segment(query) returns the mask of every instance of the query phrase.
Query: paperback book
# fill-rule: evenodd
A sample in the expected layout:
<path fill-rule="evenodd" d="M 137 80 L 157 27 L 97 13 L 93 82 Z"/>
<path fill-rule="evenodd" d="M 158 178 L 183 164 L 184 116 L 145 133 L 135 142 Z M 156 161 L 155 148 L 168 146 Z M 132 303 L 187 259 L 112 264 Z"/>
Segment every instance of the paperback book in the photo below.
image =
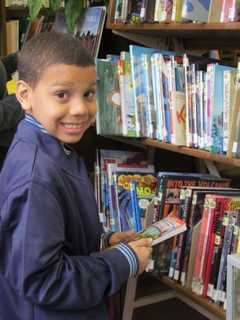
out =
<path fill-rule="evenodd" d="M 186 231 L 186 225 L 184 221 L 176 217 L 172 216 L 169 215 L 163 219 L 156 222 L 152 225 L 138 233 L 137 234 L 136 239 L 149 238 L 153 239 L 152 246 L 153 246 L 164 241 L 177 235 L 185 231 Z"/>

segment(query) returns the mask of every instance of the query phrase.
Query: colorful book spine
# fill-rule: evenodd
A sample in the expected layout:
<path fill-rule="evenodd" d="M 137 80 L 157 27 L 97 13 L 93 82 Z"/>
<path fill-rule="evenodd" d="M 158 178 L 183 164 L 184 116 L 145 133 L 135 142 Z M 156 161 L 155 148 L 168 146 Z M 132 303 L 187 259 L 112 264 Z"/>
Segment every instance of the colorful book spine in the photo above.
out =
<path fill-rule="evenodd" d="M 134 221 L 135 231 L 138 232 L 142 230 L 141 216 L 139 207 L 138 202 L 137 194 L 136 183 L 135 181 L 131 181 L 130 184 L 130 194 L 132 205 Z"/>
<path fill-rule="evenodd" d="M 216 207 L 216 201 L 213 195 L 207 195 L 205 199 L 203 215 L 201 227 L 199 235 L 199 245 L 198 245 L 196 257 L 194 269 L 194 273 L 192 287 L 193 292 L 194 292 L 198 295 L 202 293 L 203 285 L 203 274 L 204 266 L 206 261 L 207 243 L 208 245 L 209 231 L 210 231 L 213 219 L 214 210 Z"/>
<path fill-rule="evenodd" d="M 160 67 L 161 63 L 160 54 L 156 53 L 151 56 L 152 75 L 153 91 L 153 95 L 154 103 L 156 110 L 156 138 L 161 141 L 166 141 L 165 117 L 164 111 L 163 108 L 163 96 L 161 88 L 162 80 L 162 74 L 160 71 Z"/>
<path fill-rule="evenodd" d="M 147 137 L 151 138 L 155 138 L 156 136 L 156 115 L 154 103 L 153 92 L 152 75 L 151 62 L 151 58 L 150 56 L 146 54 L 142 54 L 141 57 L 142 61 L 143 79 L 144 94 L 143 98 L 144 102 L 144 110 L 146 115 Z"/>
<path fill-rule="evenodd" d="M 120 56 L 119 65 L 120 69 L 119 82 L 120 87 L 121 105 L 122 124 L 123 130 L 123 135 L 130 137 L 137 137 L 136 126 L 135 110 L 134 101 L 133 88 L 132 83 L 131 70 L 130 57 L 128 52 L 121 52 Z"/>

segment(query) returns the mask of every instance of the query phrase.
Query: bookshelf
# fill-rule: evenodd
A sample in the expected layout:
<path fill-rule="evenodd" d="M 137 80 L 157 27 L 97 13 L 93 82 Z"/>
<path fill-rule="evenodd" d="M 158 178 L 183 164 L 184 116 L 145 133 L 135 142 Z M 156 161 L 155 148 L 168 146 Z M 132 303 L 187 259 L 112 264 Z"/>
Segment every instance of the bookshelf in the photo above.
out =
<path fill-rule="evenodd" d="M 25 8 L 20 6 L 6 7 L 5 6 L 5 1 L 1 1 L 0 4 L 0 54 L 1 56 L 5 56 L 7 52 L 7 41 L 6 26 L 6 22 L 11 19 L 18 19 L 22 17 L 27 17 L 28 15 L 28 10 Z"/>
<path fill-rule="evenodd" d="M 109 2 L 107 28 L 112 30 L 115 33 L 121 36 L 148 46 L 152 43 L 153 46 L 160 46 L 168 38 L 176 39 L 181 42 L 181 48 L 179 49 L 190 50 L 207 49 L 208 50 L 220 48 L 224 45 L 224 49 L 239 49 L 240 31 L 240 22 L 222 23 L 143 23 L 139 23 L 135 24 L 131 23 L 114 23 L 115 1 L 111 0 Z"/>
<path fill-rule="evenodd" d="M 108 135 L 108 138 L 125 143 L 131 144 L 140 147 L 144 146 L 162 149 L 174 152 L 183 154 L 200 159 L 207 160 L 224 164 L 226 165 L 240 167 L 240 159 L 226 156 L 227 155 L 213 153 L 206 151 L 198 149 L 191 148 L 184 146 L 180 146 L 155 140 L 147 139 L 140 139 L 117 137 L 109 137 Z"/>
<path fill-rule="evenodd" d="M 240 37 L 240 22 L 222 23 L 139 23 L 135 24 L 131 23 L 114 23 L 115 1 L 111 0 L 109 2 L 107 26 L 114 33 L 120 36 L 146 46 L 170 50 L 207 50 L 223 48 L 229 50 L 238 50 Z M 206 162 L 223 164 L 229 166 L 240 167 L 240 159 L 234 158 L 221 154 L 216 154 L 197 149 L 180 146 L 149 139 L 136 139 L 119 137 L 113 136 L 111 139 L 132 145 L 145 148 L 146 147 L 162 149 L 190 156 L 202 160 Z M 225 319 L 225 312 L 222 307 L 213 303 L 209 300 L 196 295 L 189 289 L 184 288 L 178 283 L 163 275 L 159 280 L 173 290 L 172 293 L 181 300 L 185 302 L 203 314 L 210 319 Z M 131 301 L 126 301 L 128 299 L 135 296 L 136 283 L 130 280 L 127 290 L 127 298 L 125 302 L 126 306 L 123 318 L 125 320 L 130 320 L 132 316 L 133 308 L 142 306 L 141 301 L 136 300 L 131 308 Z M 155 296 L 149 303 L 153 303 L 167 299 L 160 292 L 158 301 Z M 169 43 L 171 43 L 171 48 L 168 47 Z"/>

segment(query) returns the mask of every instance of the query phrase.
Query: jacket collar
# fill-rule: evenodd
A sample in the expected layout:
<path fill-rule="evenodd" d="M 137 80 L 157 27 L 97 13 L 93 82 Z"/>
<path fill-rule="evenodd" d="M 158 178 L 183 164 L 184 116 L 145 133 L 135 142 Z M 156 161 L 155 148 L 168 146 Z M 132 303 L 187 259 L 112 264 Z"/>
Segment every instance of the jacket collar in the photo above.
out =
<path fill-rule="evenodd" d="M 77 175 L 79 178 L 79 172 L 84 165 L 83 161 L 78 157 L 76 153 L 71 147 L 62 145 L 60 141 L 53 136 L 40 130 L 39 128 L 32 123 L 27 121 L 24 118 L 19 124 L 17 130 L 14 140 L 18 139 L 19 140 L 23 140 L 30 144 L 33 144 L 39 149 L 50 157 L 56 162 L 56 166 L 61 167 L 65 171 L 72 175 Z"/>

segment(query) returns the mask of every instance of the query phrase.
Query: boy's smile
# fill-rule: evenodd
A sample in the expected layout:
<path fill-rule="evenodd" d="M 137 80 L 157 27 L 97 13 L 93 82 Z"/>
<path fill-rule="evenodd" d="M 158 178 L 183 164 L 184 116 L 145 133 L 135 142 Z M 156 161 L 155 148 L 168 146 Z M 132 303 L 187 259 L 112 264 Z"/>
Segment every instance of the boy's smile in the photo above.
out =
<path fill-rule="evenodd" d="M 51 65 L 44 71 L 34 87 L 29 86 L 26 82 L 22 81 L 18 82 L 16 94 L 25 111 L 33 116 L 37 121 L 43 125 L 47 132 L 63 142 L 68 143 L 74 143 L 79 141 L 86 130 L 95 119 L 96 107 L 96 101 L 95 97 L 96 87 L 96 76 L 94 66 L 90 66 L 82 67 L 74 65 L 58 64 Z"/>

